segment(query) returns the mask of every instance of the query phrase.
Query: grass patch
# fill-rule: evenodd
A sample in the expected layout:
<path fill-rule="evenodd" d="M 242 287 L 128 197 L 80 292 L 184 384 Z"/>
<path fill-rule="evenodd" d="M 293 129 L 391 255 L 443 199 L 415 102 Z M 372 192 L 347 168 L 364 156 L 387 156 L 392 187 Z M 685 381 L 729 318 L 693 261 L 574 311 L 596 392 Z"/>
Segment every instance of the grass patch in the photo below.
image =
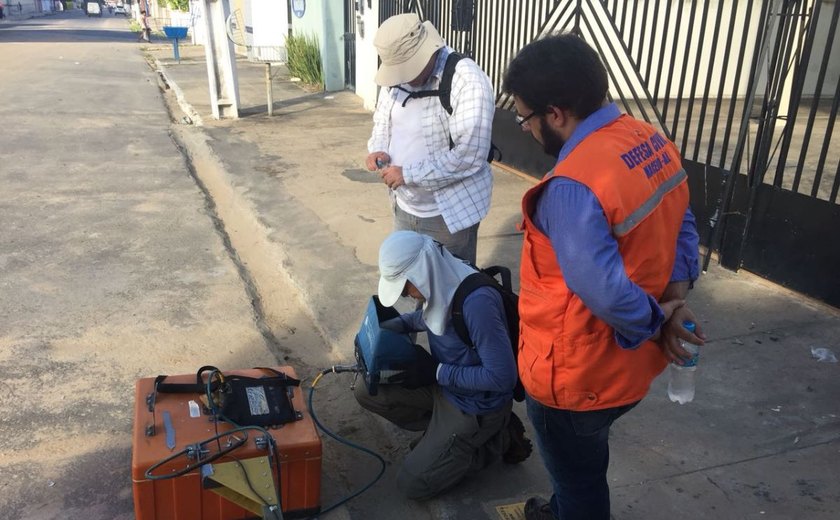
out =
<path fill-rule="evenodd" d="M 315 86 L 322 90 L 324 85 L 321 58 L 318 41 L 316 35 L 298 35 L 292 34 L 286 38 L 287 60 L 287 66 L 291 75 L 295 77 L 300 78 L 302 82 L 308 85 Z"/>
<path fill-rule="evenodd" d="M 137 33 L 141 32 L 141 26 L 139 22 L 135 19 L 134 20 L 133 18 L 129 20 L 129 27 L 130 31 Z"/>

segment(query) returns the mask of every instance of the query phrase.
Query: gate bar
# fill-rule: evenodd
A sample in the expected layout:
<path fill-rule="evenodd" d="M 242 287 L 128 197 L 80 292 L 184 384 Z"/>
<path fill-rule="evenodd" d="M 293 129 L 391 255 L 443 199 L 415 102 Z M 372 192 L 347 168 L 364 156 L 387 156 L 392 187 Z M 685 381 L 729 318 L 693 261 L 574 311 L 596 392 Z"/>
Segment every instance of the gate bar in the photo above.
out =
<path fill-rule="evenodd" d="M 655 32 L 650 39 L 646 64 L 647 66 L 645 76 L 645 83 L 650 85 L 650 75 L 652 70 L 653 56 L 653 52 L 655 45 Z M 660 0 L 656 0 L 653 13 L 652 27 L 657 27 Z M 657 93 L 654 91 L 654 102 L 656 99 Z M 647 14 L 647 2 L 644 9 Z"/>
<path fill-rule="evenodd" d="M 664 26 L 662 32 L 662 36 L 660 48 L 656 79 L 654 90 L 654 101 L 658 102 L 660 83 L 664 66 L 664 60 L 667 40 L 667 36 L 669 33 L 670 15 L 672 2 L 670 0 L 666 0 L 666 7 L 664 19 Z M 667 100 L 670 92 L 666 91 L 664 97 Z M 665 112 L 667 109 L 663 110 L 663 126 L 664 122 Z M 657 12 L 658 10 L 659 0 L 657 0 Z M 669 132 L 666 128 L 666 134 Z M 667 101 L 665 105 L 667 108 Z"/>
<path fill-rule="evenodd" d="M 760 118 L 753 161 L 748 171 L 747 177 L 749 196 L 745 212 L 744 226 L 741 230 L 735 265 L 740 266 L 752 222 L 756 197 L 769 165 L 775 124 L 779 117 L 779 101 L 784 89 L 784 84 L 789 68 L 788 64 L 789 56 L 794 45 L 796 19 L 798 16 L 794 12 L 799 0 L 791 2 L 783 1 L 778 23 L 779 29 L 777 33 L 770 66 L 768 70 L 768 88 Z M 789 7 L 790 13 L 784 10 Z"/>
<path fill-rule="evenodd" d="M 692 117 L 695 102 L 696 90 L 697 86 L 704 45 L 703 44 L 706 34 L 707 22 L 708 18 L 709 2 L 703 2 L 702 20 L 701 21 L 700 30 L 697 41 L 697 50 L 694 62 L 694 68 L 691 86 L 690 94 L 686 102 L 687 105 L 685 127 L 682 143 L 682 154 L 684 158 L 687 154 Z M 698 145 L 695 142 L 695 158 Z"/>
<path fill-rule="evenodd" d="M 618 68 L 627 82 L 630 83 L 630 77 L 625 68 L 620 57 L 613 46 L 612 40 L 608 35 L 598 16 L 594 16 L 595 20 L 598 25 L 610 51 L 618 64 Z M 636 105 L 642 113 L 645 120 L 650 123 L 650 120 L 643 108 L 643 105 L 632 87 L 630 90 Z M 619 89 L 616 89 L 628 114 L 632 117 L 635 117 L 631 107 L 624 95 Z M 585 25 L 593 36 L 598 33 L 594 30 L 587 17 L 583 18 Z M 603 50 L 597 39 L 593 37 L 593 42 L 598 49 L 598 52 L 603 56 L 607 55 Z M 613 79 L 614 83 L 618 83 L 615 76 L 612 71 L 612 67 L 606 67 Z M 618 38 L 626 52 L 627 49 L 622 39 Z"/>
<path fill-rule="evenodd" d="M 723 2 L 719 2 L 713 30 L 712 45 L 709 54 L 707 74 L 700 111 L 695 138 L 693 160 L 697 162 L 701 148 L 704 123 L 709 99 L 709 93 L 711 86 L 711 82 L 714 70 L 718 40 L 720 35 L 720 29 L 723 11 Z M 730 50 L 727 45 L 724 53 L 728 55 Z M 712 127 L 718 122 L 714 120 Z M 724 87 L 721 84 L 719 91 Z M 711 161 L 707 160 L 707 164 Z M 697 70 L 699 73 L 699 66 Z"/>
<path fill-rule="evenodd" d="M 826 133 L 823 144 L 816 171 L 814 183 L 812 190 L 812 198 L 817 196 L 828 151 L 830 147 L 830 142 L 833 132 L 835 121 L 840 105 L 840 80 L 838 80 L 830 114 L 827 124 Z M 838 187 L 838 176 L 835 176 L 831 197 L 832 202 L 836 202 Z M 840 162 L 838 166 L 840 170 Z"/>
<path fill-rule="evenodd" d="M 822 0 L 816 0 L 815 5 L 811 9 L 811 13 L 804 25 L 805 37 L 804 48 L 801 55 L 798 51 L 795 72 L 786 124 L 783 130 L 782 142 L 775 175 L 773 185 L 780 188 L 784 179 L 784 174 L 788 153 L 794 130 L 811 54 L 817 28 L 817 24 Z M 797 185 L 802 172 L 795 171 L 795 181 Z"/>
<path fill-rule="evenodd" d="M 732 8 L 727 36 L 725 46 L 724 58 L 721 68 L 721 79 L 722 79 L 715 104 L 715 108 L 709 141 L 706 160 L 706 164 L 711 163 L 714 151 L 717 134 L 717 127 L 720 120 L 720 115 L 726 80 L 725 76 L 728 66 L 730 56 L 732 52 L 731 45 L 734 34 L 734 30 L 737 16 L 738 2 L 731 2 Z M 725 156 L 726 152 L 725 148 L 728 144 L 729 133 L 731 129 L 731 119 L 735 115 L 732 111 L 727 125 L 724 148 L 721 152 L 722 157 L 720 161 L 721 165 L 725 164 Z M 741 67 L 739 65 L 735 82 L 735 88 L 737 88 L 740 77 L 740 71 Z M 737 99 L 730 99 L 730 108 L 734 108 L 737 103 Z M 741 36 L 745 42 L 748 31 Z M 751 8 L 752 0 L 750 0 L 750 10 Z M 747 11 L 749 16 L 751 11 Z"/>
<path fill-rule="evenodd" d="M 701 271 L 707 271 L 713 250 L 719 251 L 734 191 L 735 183 L 743 156 L 746 138 L 749 130 L 750 115 L 755 97 L 758 83 L 756 73 L 759 69 L 761 52 L 767 42 L 768 33 L 767 29 L 769 16 L 770 2 L 765 2 L 762 6 L 756 40 L 748 83 L 746 98 L 731 167 L 729 171 L 722 169 L 722 177 L 723 185 L 715 212 L 710 219 L 711 230 Z M 745 50 L 747 40 L 745 36 L 742 40 L 742 57 Z M 730 117 L 726 136 L 728 140 L 732 117 Z M 733 88 L 733 94 L 737 92 L 738 88 L 737 81 Z M 734 110 L 734 102 L 730 108 L 730 115 Z M 741 66 L 736 75 L 740 76 Z M 750 9 L 753 1 L 750 0 Z"/>
<path fill-rule="evenodd" d="M 721 168 L 725 167 L 728 149 L 737 103 L 737 98 L 743 67 L 738 66 L 732 90 L 730 107 L 727 116 L 727 123 L 722 147 Z M 750 83 L 756 80 L 755 76 L 758 70 L 759 62 L 760 44 L 764 28 L 762 23 L 766 18 L 767 2 L 761 4 L 760 22 L 756 29 L 756 40 L 759 44 L 755 46 L 750 71 L 747 82 L 747 89 L 753 88 Z M 739 63 L 743 63 L 747 47 L 747 34 L 743 34 L 739 55 Z M 745 103 L 742 113 L 742 119 L 748 120 L 751 113 L 753 100 Z M 754 0 L 749 0 L 745 18 L 749 20 L 752 14 Z M 728 172 L 736 172 L 740 165 L 741 157 L 732 166 Z M 721 210 L 725 213 L 728 208 L 728 201 Z M 717 204 L 720 206 L 720 199 Z M 736 143 L 736 148 L 740 145 Z"/>
<path fill-rule="evenodd" d="M 674 73 L 674 64 L 676 63 L 677 49 L 677 42 L 680 41 L 679 30 L 682 26 L 682 17 L 684 2 L 679 0 L 677 9 L 676 18 L 674 26 L 673 41 L 671 52 L 670 66 L 667 67 L 668 71 L 662 115 L 663 124 L 666 128 L 668 133 L 668 137 L 672 142 L 675 141 L 675 132 L 668 127 L 667 121 L 667 115 L 670 99 L 672 82 Z M 665 35 L 663 32 L 663 42 Z"/>
<path fill-rule="evenodd" d="M 688 33 L 686 39 L 685 50 L 682 63 L 683 72 L 680 76 L 674 116 L 673 131 L 675 145 L 678 132 L 680 111 L 683 98 L 683 91 L 686 80 L 686 73 L 688 66 L 692 38 L 695 22 L 697 4 L 697 0 L 691 2 L 691 11 L 688 24 Z M 684 140 L 680 146 L 681 155 L 685 157 L 685 143 Z"/>
<path fill-rule="evenodd" d="M 810 142 L 811 135 L 821 99 L 823 86 L 838 22 L 838 15 L 840 15 L 840 2 L 835 2 L 831 20 L 829 26 L 827 41 L 818 75 L 807 123 L 800 155 L 797 165 L 792 191 L 798 192 L 799 185 Z"/>

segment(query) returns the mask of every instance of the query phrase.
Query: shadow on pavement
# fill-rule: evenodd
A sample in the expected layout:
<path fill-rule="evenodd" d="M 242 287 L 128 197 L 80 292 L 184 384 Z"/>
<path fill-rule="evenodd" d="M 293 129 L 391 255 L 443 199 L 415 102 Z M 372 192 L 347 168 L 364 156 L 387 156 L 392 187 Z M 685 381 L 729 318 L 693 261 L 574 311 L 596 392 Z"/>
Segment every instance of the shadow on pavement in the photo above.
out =
<path fill-rule="evenodd" d="M 0 42 L 7 43 L 71 43 L 76 42 L 91 43 L 114 42 L 125 42 L 130 43 L 137 40 L 137 34 L 123 30 L 70 29 L 66 30 L 44 29 L 31 29 L 32 24 L 20 24 L 12 28 L 5 26 L 0 29 Z"/>

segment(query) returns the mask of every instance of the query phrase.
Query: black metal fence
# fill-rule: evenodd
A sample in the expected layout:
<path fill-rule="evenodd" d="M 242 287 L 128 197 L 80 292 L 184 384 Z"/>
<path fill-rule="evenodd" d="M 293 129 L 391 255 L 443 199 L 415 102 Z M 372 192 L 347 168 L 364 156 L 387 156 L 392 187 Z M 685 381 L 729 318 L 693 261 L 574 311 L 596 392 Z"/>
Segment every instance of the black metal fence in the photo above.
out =
<path fill-rule="evenodd" d="M 745 268 L 840 307 L 840 243 L 832 239 L 840 228 L 840 132 L 834 128 L 840 101 L 840 38 L 837 33 L 840 2 L 825 0 L 380 0 L 380 20 L 401 12 L 414 11 L 435 24 L 450 45 L 472 56 L 490 77 L 497 91 L 497 120 L 494 130 L 507 164 L 540 176 L 553 164 L 550 159 L 536 161 L 533 144 L 517 130 L 510 109 L 513 101 L 499 92 L 506 65 L 521 47 L 538 37 L 561 30 L 579 33 L 599 51 L 610 73 L 612 95 L 627 113 L 656 125 L 677 144 L 683 155 L 692 188 L 692 204 L 707 251 L 704 266 L 716 251 L 722 264 L 733 269 Z"/>

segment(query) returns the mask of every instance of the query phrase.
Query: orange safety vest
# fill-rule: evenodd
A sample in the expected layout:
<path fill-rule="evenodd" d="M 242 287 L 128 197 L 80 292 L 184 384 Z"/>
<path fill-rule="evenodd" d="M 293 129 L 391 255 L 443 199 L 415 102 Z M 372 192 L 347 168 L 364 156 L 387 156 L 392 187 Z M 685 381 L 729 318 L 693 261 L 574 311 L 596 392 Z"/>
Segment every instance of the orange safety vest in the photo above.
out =
<path fill-rule="evenodd" d="M 538 230 L 531 219 L 539 196 L 551 177 L 560 175 L 586 185 L 600 202 L 617 243 L 628 277 L 658 301 L 669 282 L 675 260 L 677 239 L 688 204 L 687 176 L 681 165 L 677 148 L 649 125 L 624 114 L 579 142 L 566 159 L 559 161 L 549 176 L 525 194 L 522 202 L 525 234 L 522 253 L 519 308 L 521 328 L 518 359 L 520 378 L 528 394 L 546 406 L 577 411 L 604 409 L 636 402 L 647 394 L 651 381 L 667 366 L 666 358 L 657 344 L 648 340 L 635 349 L 623 349 L 616 343 L 612 327 L 594 315 L 567 286 L 548 237 Z"/>

